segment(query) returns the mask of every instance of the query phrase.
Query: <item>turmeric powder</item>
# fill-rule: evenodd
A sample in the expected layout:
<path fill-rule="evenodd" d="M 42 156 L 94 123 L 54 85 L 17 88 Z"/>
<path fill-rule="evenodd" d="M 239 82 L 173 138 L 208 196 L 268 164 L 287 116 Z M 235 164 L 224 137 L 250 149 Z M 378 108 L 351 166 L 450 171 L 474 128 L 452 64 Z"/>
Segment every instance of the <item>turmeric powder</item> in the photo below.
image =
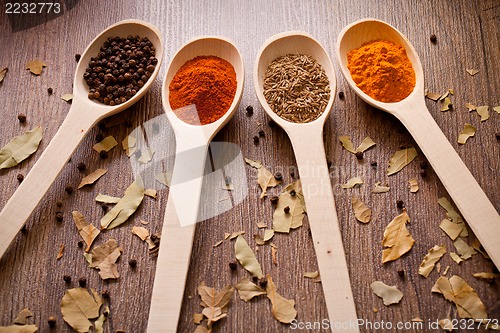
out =
<path fill-rule="evenodd" d="M 388 103 L 401 101 L 405 98 L 413 91 L 416 81 L 415 72 L 403 46 L 384 40 L 375 40 L 367 43 L 358 48 L 353 50 L 348 53 L 348 68 L 351 74 L 352 79 L 360 89 L 371 97 L 379 101 Z"/>

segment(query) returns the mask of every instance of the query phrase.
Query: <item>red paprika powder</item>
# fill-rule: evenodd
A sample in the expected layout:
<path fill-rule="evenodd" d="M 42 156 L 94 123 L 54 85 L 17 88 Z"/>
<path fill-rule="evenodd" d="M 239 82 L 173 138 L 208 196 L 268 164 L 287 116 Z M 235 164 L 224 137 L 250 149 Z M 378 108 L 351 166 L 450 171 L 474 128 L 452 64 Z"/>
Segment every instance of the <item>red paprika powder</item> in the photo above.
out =
<path fill-rule="evenodd" d="M 177 117 L 187 123 L 195 125 L 203 125 L 215 122 L 227 112 L 234 99 L 237 84 L 235 71 L 232 65 L 227 61 L 215 56 L 199 56 L 188 61 L 177 71 L 169 85 L 169 102 L 172 110 L 176 113 Z M 195 108 L 186 107 L 194 104 Z"/>

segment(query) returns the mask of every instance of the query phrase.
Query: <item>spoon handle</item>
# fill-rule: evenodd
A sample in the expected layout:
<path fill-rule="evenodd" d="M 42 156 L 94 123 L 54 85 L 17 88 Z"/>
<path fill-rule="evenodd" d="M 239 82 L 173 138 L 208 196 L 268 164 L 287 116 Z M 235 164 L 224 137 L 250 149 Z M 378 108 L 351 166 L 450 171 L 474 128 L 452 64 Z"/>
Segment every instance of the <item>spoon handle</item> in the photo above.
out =
<path fill-rule="evenodd" d="M 500 216 L 469 170 L 441 130 L 425 106 L 425 101 L 417 102 L 412 108 L 395 113 L 411 134 L 430 163 L 459 210 L 496 266 L 500 269 L 500 248 L 499 244 L 500 236 Z"/>
<path fill-rule="evenodd" d="M 1 258 L 17 234 L 38 204 L 71 156 L 74 151 L 85 135 L 96 122 L 94 118 L 89 116 L 89 112 L 83 108 L 75 101 L 61 126 L 51 141 L 23 181 L 6 204 L 0 213 L 0 228 L 2 231 L 0 234 L 0 258 Z"/>
<path fill-rule="evenodd" d="M 161 236 L 161 240 L 153 289 L 148 324 L 148 333 L 176 332 L 182 306 L 185 286 L 191 256 L 195 227 L 197 221 L 207 150 L 207 145 L 192 148 L 182 147 L 182 143 L 186 141 L 177 139 L 176 157 Z"/>
<path fill-rule="evenodd" d="M 349 273 L 344 250 L 342 240 L 325 154 L 322 133 L 322 129 L 314 131 L 298 131 L 290 136 L 298 167 L 311 231 L 317 259 L 330 322 L 348 325 L 346 329 L 342 325 L 343 331 L 358 332 L 356 310 L 350 283 Z"/>

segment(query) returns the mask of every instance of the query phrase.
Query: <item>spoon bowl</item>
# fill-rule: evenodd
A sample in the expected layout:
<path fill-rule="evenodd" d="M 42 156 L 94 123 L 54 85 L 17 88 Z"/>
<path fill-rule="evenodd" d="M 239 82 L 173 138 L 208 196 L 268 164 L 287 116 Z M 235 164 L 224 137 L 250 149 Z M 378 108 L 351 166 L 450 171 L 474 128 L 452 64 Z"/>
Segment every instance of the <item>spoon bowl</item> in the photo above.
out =
<path fill-rule="evenodd" d="M 235 114 L 242 96 L 244 80 L 244 67 L 241 55 L 237 48 L 230 40 L 220 37 L 207 36 L 194 39 L 183 46 L 174 56 L 168 67 L 162 90 L 162 98 L 164 109 L 174 131 L 176 142 L 176 156 L 162 230 L 162 238 L 158 258 L 148 324 L 148 332 L 176 332 L 179 319 L 191 254 L 195 227 L 195 223 L 202 219 L 198 215 L 205 165 L 209 144 L 215 135 Z M 214 122 L 203 125 L 195 125 L 187 123 L 180 119 L 172 109 L 169 100 L 169 87 L 173 78 L 182 65 L 197 56 L 216 56 L 230 62 L 236 73 L 237 86 L 234 98 L 229 108 L 223 116 Z"/>
<path fill-rule="evenodd" d="M 392 114 L 398 118 L 408 130 L 430 163 L 459 210 L 491 258 L 497 268 L 500 268 L 500 248 L 497 243 L 500 238 L 500 216 L 473 176 L 443 133 L 427 109 L 425 102 L 423 69 L 418 54 L 407 38 L 399 31 L 387 23 L 374 19 L 363 19 L 346 26 L 339 35 L 337 43 L 337 53 L 342 73 L 350 86 L 358 96 L 371 105 Z M 377 39 L 392 41 L 404 47 L 416 73 L 416 85 L 411 94 L 401 101 L 393 103 L 383 103 L 372 98 L 359 89 L 351 77 L 347 64 L 347 54 L 352 50 L 357 48 L 366 43 Z"/>
<path fill-rule="evenodd" d="M 320 43 L 306 33 L 293 31 L 275 35 L 268 39 L 263 45 L 257 57 L 254 69 L 254 86 L 260 103 L 266 112 L 289 136 L 296 159 L 314 245 L 330 322 L 349 323 L 357 322 L 356 311 L 351 288 L 348 268 L 345 256 L 325 153 L 322 133 L 325 122 L 330 112 L 335 98 L 336 82 L 334 69 L 330 58 Z M 274 59 L 287 54 L 307 54 L 314 58 L 321 66 L 328 77 L 330 85 L 330 95 L 328 103 L 322 115 L 311 122 L 301 123 L 290 122 L 277 115 L 268 104 L 264 96 L 263 90 L 264 76 L 267 68 Z M 350 327 L 344 331 L 359 332 L 358 327 Z"/>
<path fill-rule="evenodd" d="M 34 166 L 0 213 L 0 227 L 2 231 L 0 235 L 0 259 L 50 186 L 58 175 L 78 145 L 92 127 L 102 119 L 126 109 L 139 100 L 149 89 L 153 83 L 161 65 L 163 52 L 163 46 L 160 33 L 157 28 L 146 22 L 135 20 L 125 20 L 112 25 L 99 34 L 84 51 L 76 69 L 74 83 L 72 105 L 64 121 L 55 135 Z M 89 89 L 82 78 L 91 57 L 96 56 L 105 40 L 111 36 L 117 36 L 124 37 L 138 34 L 142 37 L 148 37 L 155 48 L 155 55 L 158 60 L 156 67 L 150 78 L 136 94 L 126 102 L 115 106 L 110 106 L 93 101 L 88 98 Z"/>

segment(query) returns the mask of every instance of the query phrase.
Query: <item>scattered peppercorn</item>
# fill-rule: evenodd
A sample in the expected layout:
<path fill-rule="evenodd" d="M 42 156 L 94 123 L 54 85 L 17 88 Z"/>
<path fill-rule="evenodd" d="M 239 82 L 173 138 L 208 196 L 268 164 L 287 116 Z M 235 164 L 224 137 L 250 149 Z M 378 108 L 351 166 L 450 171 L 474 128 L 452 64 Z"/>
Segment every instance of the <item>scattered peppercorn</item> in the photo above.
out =
<path fill-rule="evenodd" d="M 27 119 L 26 115 L 22 114 L 18 114 L 18 116 L 17 117 L 20 123 L 25 123 L 26 121 L 26 117 Z"/>
<path fill-rule="evenodd" d="M 68 194 L 72 194 L 73 192 L 73 187 L 70 185 L 66 185 L 65 190 L 67 193 Z"/>
<path fill-rule="evenodd" d="M 99 153 L 99 155 L 101 159 L 105 159 L 108 158 L 108 152 L 104 151 L 106 150 L 101 150 Z"/>
<path fill-rule="evenodd" d="M 82 172 L 86 170 L 86 164 L 82 162 L 80 162 L 79 164 L 78 162 L 77 169 Z"/>
<path fill-rule="evenodd" d="M 281 173 L 280 172 L 276 172 L 274 175 L 275 179 L 279 181 L 282 180 L 283 177 Z"/>
<path fill-rule="evenodd" d="M 117 37 L 109 37 L 102 45 L 99 52 L 96 56 L 91 58 L 83 77 L 89 88 L 88 98 L 104 104 L 113 106 L 124 103 L 135 95 L 144 86 L 151 76 L 159 60 L 155 56 L 155 48 L 150 40 L 146 37 L 141 38 L 138 36 L 129 36 L 125 38 Z"/>
<path fill-rule="evenodd" d="M 109 299 L 109 291 L 107 290 L 103 290 L 101 293 L 102 297 L 105 299 Z"/>
<path fill-rule="evenodd" d="M 53 90 L 50 86 L 47 90 L 48 94 L 51 95 L 52 95 L 53 91 Z"/>
<path fill-rule="evenodd" d="M 428 175 L 427 169 L 422 169 L 420 173 L 420 174 L 422 178 L 426 178 Z"/>
<path fill-rule="evenodd" d="M 258 144 L 259 142 L 259 137 L 258 136 L 254 136 L 253 139 L 254 144 Z"/>
<path fill-rule="evenodd" d="M 98 133 L 95 138 L 96 143 L 97 142 L 101 142 L 104 138 L 103 134 L 99 133 Z"/>
<path fill-rule="evenodd" d="M 252 281 L 255 283 L 259 282 L 258 281 L 258 277 L 254 276 L 252 276 Z"/>
<path fill-rule="evenodd" d="M 264 137 L 265 136 L 265 132 L 262 130 L 261 129 L 258 133 L 258 134 L 260 137 Z"/>
<path fill-rule="evenodd" d="M 83 241 L 80 240 L 80 242 L 79 240 L 77 244 L 79 248 L 83 248 L 84 244 Z"/>
<path fill-rule="evenodd" d="M 290 210 L 290 208 L 291 207 L 288 206 L 284 207 L 284 210 L 285 214 L 289 214 Z"/>
<path fill-rule="evenodd" d="M 26 234 L 27 233 L 27 229 L 26 225 L 23 225 L 21 229 L 21 233 Z"/>
<path fill-rule="evenodd" d="M 405 271 L 401 269 L 402 270 L 398 270 L 397 272 L 399 276 L 403 278 L 405 275 Z"/>
<path fill-rule="evenodd" d="M 57 202 L 56 200 L 56 206 L 58 207 L 62 207 L 63 204 L 62 201 L 58 200 Z"/>
<path fill-rule="evenodd" d="M 230 261 L 229 264 L 229 268 L 232 270 L 236 270 L 237 268 L 237 263 L 234 261 Z"/>
<path fill-rule="evenodd" d="M 81 55 L 79 54 L 75 54 L 75 59 L 77 63 L 81 58 Z"/>
<path fill-rule="evenodd" d="M 498 132 L 494 135 L 496 136 L 496 140 L 499 141 L 500 141 L 500 132 Z"/>
<path fill-rule="evenodd" d="M 263 277 L 259 279 L 259 284 L 261 287 L 261 288 L 265 289 L 267 285 L 267 279 L 264 277 Z"/>
<path fill-rule="evenodd" d="M 371 162 L 371 166 L 374 168 L 376 168 L 378 165 L 378 163 L 374 161 L 375 162 Z"/>
<path fill-rule="evenodd" d="M 68 275 L 64 275 L 63 278 L 64 282 L 69 283 L 67 284 L 71 283 L 71 277 Z"/>
<path fill-rule="evenodd" d="M 407 148 L 405 145 L 400 145 L 399 148 L 401 150 L 403 150 Z"/>
<path fill-rule="evenodd" d="M 269 119 L 268 122 L 268 126 L 272 128 L 276 127 L 275 126 L 275 122 L 271 119 Z"/>
<path fill-rule="evenodd" d="M 250 105 L 246 107 L 247 116 L 248 115 L 250 116 L 253 115 L 253 106 Z"/>
<path fill-rule="evenodd" d="M 24 175 L 22 174 L 18 174 L 16 178 L 17 178 L 18 182 L 21 183 L 24 179 Z"/>
<path fill-rule="evenodd" d="M 63 213 L 61 211 L 57 211 L 55 215 L 56 219 L 58 222 L 62 222 L 63 220 Z"/>
<path fill-rule="evenodd" d="M 78 280 L 79 285 L 81 288 L 85 288 L 87 282 L 86 278 L 82 277 Z"/>
<path fill-rule="evenodd" d="M 430 37 L 430 41 L 434 44 L 438 43 L 437 42 L 437 36 L 434 34 L 433 33 Z"/>
<path fill-rule="evenodd" d="M 295 174 L 294 170 L 291 170 L 290 172 L 290 176 L 293 178 L 295 178 Z"/>
<path fill-rule="evenodd" d="M 359 151 L 355 153 L 356 158 L 359 160 L 363 159 L 364 155 L 362 151 Z"/>
<path fill-rule="evenodd" d="M 292 196 L 295 196 L 296 194 L 296 192 L 293 188 L 290 192 L 291 197 Z"/>
<path fill-rule="evenodd" d="M 128 262 L 129 266 L 133 268 L 135 268 L 137 265 L 137 260 L 135 259 L 130 259 Z"/>
<path fill-rule="evenodd" d="M 343 100 L 345 97 L 345 95 L 343 91 L 341 91 L 338 93 L 339 99 Z"/>
<path fill-rule="evenodd" d="M 397 203 L 397 208 L 401 209 L 404 208 L 404 202 L 401 200 L 397 200 L 396 205 Z"/>
<path fill-rule="evenodd" d="M 53 328 L 54 326 L 55 328 L 57 320 L 54 316 L 50 316 L 48 319 L 48 323 L 49 327 Z"/>
<path fill-rule="evenodd" d="M 271 199 L 270 200 L 271 204 L 276 205 L 278 203 L 279 199 L 279 197 L 277 196 L 273 196 L 269 198 Z"/>

